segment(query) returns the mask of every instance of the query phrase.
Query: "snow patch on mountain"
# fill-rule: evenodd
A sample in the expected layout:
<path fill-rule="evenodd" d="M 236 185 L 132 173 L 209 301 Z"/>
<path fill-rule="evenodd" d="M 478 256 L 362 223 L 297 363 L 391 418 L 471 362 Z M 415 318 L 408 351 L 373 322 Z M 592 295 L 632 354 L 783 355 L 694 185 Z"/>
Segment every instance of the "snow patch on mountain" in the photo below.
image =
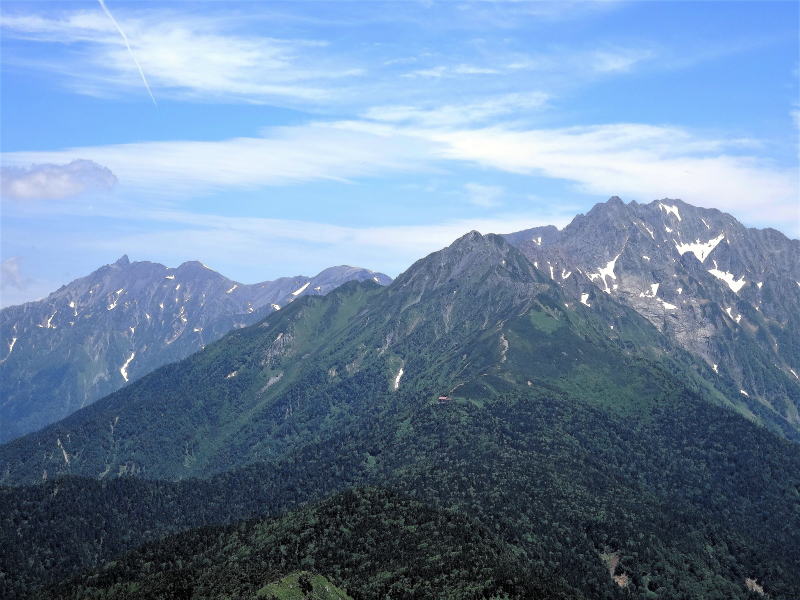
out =
<path fill-rule="evenodd" d="M 303 293 L 309 285 L 310 282 L 306 282 L 305 284 L 298 289 L 291 293 L 291 295 L 296 297 L 297 296 Z"/>
<path fill-rule="evenodd" d="M 133 360 L 135 356 L 135 352 L 132 352 L 128 359 L 126 360 L 120 368 L 119 371 L 123 378 L 126 383 L 129 379 L 128 374 L 128 368 L 130 364 Z"/>
<path fill-rule="evenodd" d="M 682 221 L 680 213 L 678 207 L 674 205 L 667 205 L 662 203 L 658 203 L 659 208 L 668 214 L 672 214 L 679 220 L 677 221 Z"/>
<path fill-rule="evenodd" d="M 8 353 L 6 357 L 1 360 L 0 359 L 0 364 L 4 363 L 11 355 L 13 351 L 15 345 L 18 339 L 17 337 L 12 337 L 12 338 L 8 345 Z"/>
<path fill-rule="evenodd" d="M 610 294 L 611 290 L 606 281 L 606 278 L 609 277 L 615 281 L 617 278 L 614 272 L 616 262 L 621 254 L 620 253 L 607 263 L 605 267 L 599 268 L 597 273 L 592 273 L 587 276 L 593 281 L 598 278 L 602 281 L 606 293 Z"/>
<path fill-rule="evenodd" d="M 113 293 L 113 299 L 109 305 L 107 306 L 107 310 L 112 310 L 116 308 L 123 292 L 126 291 L 122 288 L 118 290 Z"/>
<path fill-rule="evenodd" d="M 54 329 L 57 327 L 51 323 L 55 315 L 58 311 L 57 310 L 51 314 L 47 319 L 45 323 L 40 324 L 36 324 L 38 328 L 50 329 Z"/>
<path fill-rule="evenodd" d="M 639 296 L 647 298 L 655 298 L 657 294 L 660 285 L 659 283 L 655 283 L 650 285 L 650 292 L 640 292 Z"/>
<path fill-rule="evenodd" d="M 707 271 L 714 276 L 724 281 L 734 293 L 738 293 L 746 283 L 743 275 L 738 281 L 732 273 L 714 268 Z"/>
<path fill-rule="evenodd" d="M 399 387 L 400 381 L 404 373 L 404 369 L 401 367 L 398 372 L 393 382 L 393 390 L 395 390 L 396 391 Z"/>
<path fill-rule="evenodd" d="M 725 237 L 724 233 L 706 242 L 701 242 L 698 238 L 695 242 L 682 244 L 675 242 L 676 248 L 681 255 L 685 254 L 687 252 L 692 252 L 702 263 L 714 249 Z"/>

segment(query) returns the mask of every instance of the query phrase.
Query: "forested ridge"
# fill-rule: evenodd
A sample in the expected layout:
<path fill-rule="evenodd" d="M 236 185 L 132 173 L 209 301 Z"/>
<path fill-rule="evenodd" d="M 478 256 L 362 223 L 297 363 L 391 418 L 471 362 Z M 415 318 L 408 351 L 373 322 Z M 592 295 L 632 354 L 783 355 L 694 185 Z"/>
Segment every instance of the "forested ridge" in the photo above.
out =
<path fill-rule="evenodd" d="M 657 413 L 656 420 L 640 424 L 593 409 L 577 411 L 571 401 L 531 394 L 506 396 L 483 408 L 467 403 L 421 405 L 411 421 L 397 421 L 398 407 L 391 407 L 338 438 L 309 446 L 281 465 L 256 465 L 201 482 L 151 482 L 128 478 L 104 482 L 70 478 L 45 485 L 3 489 L 3 532 L 20 532 L 2 544 L 16 568 L 37 564 L 18 589 L 28 589 L 47 573 L 41 566 L 64 573 L 115 556 L 123 549 L 181 528 L 285 510 L 334 492 L 355 486 L 380 484 L 432 506 L 459 511 L 487 527 L 527 568 L 550 573 L 581 598 L 615 598 L 621 593 L 599 556 L 619 552 L 617 572 L 629 578 L 625 593 L 660 598 L 747 598 L 746 579 L 755 577 L 774 598 L 791 598 L 799 592 L 793 574 L 800 569 L 798 499 L 800 495 L 800 459 L 796 447 L 730 413 L 688 398 Z M 742 438 L 757 444 L 761 451 L 757 457 L 741 446 Z M 197 552 L 208 545 L 197 541 Z"/>
<path fill-rule="evenodd" d="M 357 598 L 403 597 L 404 589 L 431 598 L 519 597 L 705 599 L 743 599 L 756 595 L 791 600 L 800 594 L 800 447 L 769 430 L 767 416 L 667 340 L 645 319 L 609 298 L 596 299 L 593 309 L 573 305 L 502 238 L 470 234 L 448 249 L 422 260 L 385 290 L 370 284 L 347 284 L 325 298 L 307 298 L 253 326 L 233 333 L 184 361 L 166 367 L 44 431 L 0 447 L 4 479 L 19 486 L 0 488 L 0 592 L 9 597 L 171 597 L 250 597 L 272 581 L 301 569 L 322 575 Z M 382 555 L 381 544 L 393 543 L 404 552 Z M 397 528 L 398 520 L 415 523 L 416 531 Z M 295 539 L 291 555 L 279 548 Z"/>
<path fill-rule="evenodd" d="M 419 502 L 377 489 L 352 490 L 278 519 L 249 521 L 225 528 L 201 528 L 148 545 L 106 566 L 103 570 L 84 579 L 54 587 L 43 594 L 55 598 L 90 596 L 102 598 L 195 598 L 254 597 L 263 586 L 278 574 L 302 568 L 320 572 L 346 589 L 353 598 L 471 598 L 490 597 L 529 598 L 547 596 L 556 599 L 577 597 L 564 591 L 544 573 L 532 575 L 518 557 L 489 530 L 456 511 L 432 509 Z"/>

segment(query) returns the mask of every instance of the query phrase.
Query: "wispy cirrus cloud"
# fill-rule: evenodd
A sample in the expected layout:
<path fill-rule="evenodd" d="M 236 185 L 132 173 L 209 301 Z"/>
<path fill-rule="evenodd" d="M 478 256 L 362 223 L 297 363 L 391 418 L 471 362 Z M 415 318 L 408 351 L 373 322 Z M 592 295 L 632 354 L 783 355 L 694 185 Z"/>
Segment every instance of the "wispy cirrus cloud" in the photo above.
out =
<path fill-rule="evenodd" d="M 607 46 L 587 48 L 571 48 L 557 47 L 535 53 L 515 52 L 500 50 L 483 64 L 474 63 L 434 64 L 438 56 L 428 56 L 429 64 L 401 74 L 403 78 L 420 80 L 461 79 L 471 79 L 492 80 L 491 76 L 505 77 L 527 73 L 536 75 L 540 85 L 561 88 L 578 85 L 598 78 L 624 74 L 649 64 L 653 65 L 653 59 L 660 55 L 656 47 L 628 46 Z"/>
<path fill-rule="evenodd" d="M 431 160 L 471 164 L 503 172 L 551 178 L 572 183 L 579 192 L 602 196 L 619 195 L 646 201 L 657 198 L 674 197 L 696 204 L 734 211 L 755 224 L 795 220 L 800 189 L 796 168 L 780 166 L 758 155 L 761 144 L 753 139 L 706 136 L 681 127 L 623 123 L 550 129 L 516 128 L 501 125 L 477 128 L 402 126 L 360 121 L 340 123 L 342 128 L 377 132 L 390 137 L 393 130 L 407 137 L 417 136 L 430 144 Z M 758 204 L 753 203 L 754 196 L 759 198 Z"/>
<path fill-rule="evenodd" d="M 339 106 L 360 107 L 381 104 L 399 97 L 475 102 L 489 89 L 507 88 L 509 74 L 532 73 L 551 96 L 565 86 L 575 86 L 599 76 L 613 76 L 631 70 L 656 55 L 652 48 L 606 46 L 597 48 L 553 47 L 534 53 L 515 51 L 498 42 L 480 51 L 465 47 L 451 57 L 423 47 L 403 49 L 410 54 L 402 57 L 365 53 L 318 36 L 256 36 L 247 25 L 253 19 L 268 19 L 257 11 L 249 18 L 240 14 L 219 19 L 207 14 L 168 11 L 148 5 L 129 5 L 115 10 L 117 20 L 126 33 L 128 48 L 121 44 L 116 26 L 99 10 L 87 10 L 40 12 L 8 10 L 0 18 L 5 39 L 61 45 L 61 50 L 44 58 L 39 53 L 19 55 L 7 45 L 3 63 L 43 70 L 76 92 L 101 97 L 115 97 L 140 93 L 143 73 L 158 97 L 184 100 L 261 103 L 325 112 Z M 444 79 L 453 84 L 433 91 L 428 87 Z M 453 18 L 471 20 L 453 8 Z"/>
<path fill-rule="evenodd" d="M 75 159 L 66 164 L 35 163 L 29 166 L 4 166 L 0 168 L 1 194 L 4 199 L 28 200 L 43 199 L 61 199 L 91 191 L 106 191 L 116 186 L 117 178 L 109 169 L 90 160 Z"/>
<path fill-rule="evenodd" d="M 635 66 L 652 58 L 656 55 L 655 51 L 651 49 L 635 48 L 628 48 L 626 49 L 621 49 L 599 50 L 589 53 L 589 64 L 592 70 L 597 73 L 621 73 L 629 71 Z"/>
<path fill-rule="evenodd" d="M 799 191 L 795 169 L 776 165 L 758 156 L 756 140 L 705 136 L 680 127 L 622 123 L 563 128 L 514 128 L 502 125 L 471 128 L 461 122 L 434 127 L 421 125 L 419 120 L 398 123 L 387 118 L 382 122 L 365 120 L 316 123 L 268 130 L 264 136 L 214 141 L 172 141 L 75 148 L 56 152 L 23 152 L 3 154 L 4 164 L 66 162 L 80 156 L 101 161 L 116 173 L 127 187 L 168 195 L 227 189 L 255 188 L 323 180 L 340 181 L 398 173 L 428 173 L 471 165 L 496 172 L 549 178 L 572 183 L 578 193 L 607 197 L 615 194 L 641 200 L 677 196 L 689 202 L 731 210 L 756 223 L 794 218 Z M 760 199 L 756 207 L 751 199 L 756 196 Z"/>
<path fill-rule="evenodd" d="M 416 136 L 404 136 L 401 131 L 388 133 L 361 131 L 314 123 L 302 126 L 273 128 L 264 132 L 264 137 L 244 137 L 215 141 L 164 141 L 75 148 L 49 152 L 16 152 L 3 154 L 3 163 L 10 165 L 49 162 L 67 162 L 79 156 L 101 161 L 117 174 L 128 189 L 144 190 L 157 195 L 185 194 L 224 189 L 242 189 L 326 180 L 344 182 L 354 178 L 431 169 L 429 142 Z M 18 167 L 12 166 L 13 172 L 20 172 Z"/>
<path fill-rule="evenodd" d="M 450 66 L 439 65 L 428 68 L 410 71 L 402 75 L 405 78 L 432 78 L 437 79 L 445 77 L 472 76 L 491 75 L 497 75 L 503 73 L 503 69 L 499 69 L 494 67 L 465 64 L 461 63 Z"/>
<path fill-rule="evenodd" d="M 666 197 L 678 197 L 695 204 L 734 211 L 743 218 L 757 222 L 789 220 L 795 218 L 800 190 L 796 169 L 778 166 L 767 160 L 742 152 L 757 147 L 757 143 L 751 140 L 704 137 L 678 127 L 620 123 L 594 126 L 553 129 L 513 130 L 501 127 L 454 131 L 435 131 L 424 134 L 432 141 L 439 143 L 442 157 L 449 160 L 468 161 L 481 166 L 519 174 L 538 175 L 572 182 L 582 192 L 607 196 L 613 194 L 644 200 Z M 757 205 L 752 202 L 754 197 L 760 198 Z"/>
<path fill-rule="evenodd" d="M 543 109 L 547 104 L 550 96 L 543 92 L 528 92 L 497 95 L 471 102 L 433 106 L 421 106 L 395 105 L 371 107 L 362 115 L 368 119 L 396 123 L 414 124 L 420 126 L 431 127 L 473 126 L 502 117 L 517 118 L 520 114 Z"/>
<path fill-rule="evenodd" d="M 307 102 L 329 98 L 334 91 L 325 82 L 361 74 L 361 69 L 322 51 L 328 43 L 322 40 L 270 38 L 243 33 L 231 23 L 222 23 L 212 17 L 153 10 L 118 11 L 118 19 L 127 33 L 128 47 L 121 45 L 115 24 L 98 11 L 76 11 L 46 16 L 27 13 L 5 13 L 0 21 L 6 38 L 65 45 L 65 50 L 59 58 L 50 57 L 46 60 L 25 59 L 24 66 L 44 69 L 62 78 L 67 85 L 82 93 L 101 95 L 128 93 L 141 85 L 140 74 L 131 64 L 131 52 L 135 54 L 152 87 L 169 97 L 279 103 L 288 101 Z M 3 60 L 14 65 L 15 56 Z"/>

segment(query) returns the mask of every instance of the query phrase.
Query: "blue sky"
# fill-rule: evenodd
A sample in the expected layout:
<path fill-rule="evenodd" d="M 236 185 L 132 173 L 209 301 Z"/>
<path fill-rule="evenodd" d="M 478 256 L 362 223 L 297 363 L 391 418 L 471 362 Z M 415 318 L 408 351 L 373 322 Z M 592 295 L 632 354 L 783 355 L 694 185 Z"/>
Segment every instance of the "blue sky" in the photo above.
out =
<path fill-rule="evenodd" d="M 99 2 L 4 2 L 2 10 L 2 305 L 32 300 L 127 253 L 133 260 L 152 260 L 172 266 L 196 258 L 232 278 L 248 283 L 293 274 L 313 274 L 332 264 L 354 264 L 396 275 L 414 261 L 469 230 L 508 232 L 543 224 L 565 225 L 576 214 L 613 195 L 643 203 L 666 196 L 728 211 L 750 226 L 774 227 L 798 237 L 799 17 L 797 2 L 501 2 L 107 2 L 106 6 L 128 39 L 130 50 Z"/>

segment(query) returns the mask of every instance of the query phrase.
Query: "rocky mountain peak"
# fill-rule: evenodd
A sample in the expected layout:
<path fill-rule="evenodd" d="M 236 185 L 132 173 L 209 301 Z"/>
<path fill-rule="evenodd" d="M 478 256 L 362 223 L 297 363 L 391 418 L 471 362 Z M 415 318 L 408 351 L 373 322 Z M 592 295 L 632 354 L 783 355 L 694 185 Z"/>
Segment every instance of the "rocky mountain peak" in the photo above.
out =
<path fill-rule="evenodd" d="M 587 306 L 598 295 L 607 295 L 637 311 L 686 350 L 701 357 L 713 370 L 735 382 L 733 389 L 774 409 L 778 415 L 800 427 L 800 376 L 800 348 L 785 337 L 789 330 L 800 331 L 800 258 L 800 243 L 772 230 L 748 229 L 730 215 L 715 209 L 697 207 L 680 200 L 664 198 L 647 204 L 625 203 L 615 197 L 577 217 L 557 235 L 546 240 L 541 228 L 506 235 L 544 275 Z"/>
<path fill-rule="evenodd" d="M 224 277 L 201 262 L 196 260 L 192 260 L 190 261 L 186 261 L 173 270 L 177 273 L 191 275 L 207 276 L 212 274 L 219 277 L 224 278 Z M 227 281 L 230 281 L 226 278 Z"/>
<path fill-rule="evenodd" d="M 531 266 L 519 252 L 501 236 L 493 234 L 483 235 L 476 231 L 472 231 L 454 241 L 451 245 L 416 262 L 395 281 L 394 287 L 416 286 L 422 289 L 428 290 L 457 283 L 461 285 L 490 285 L 499 278 L 513 276 L 518 281 L 535 279 Z"/>

